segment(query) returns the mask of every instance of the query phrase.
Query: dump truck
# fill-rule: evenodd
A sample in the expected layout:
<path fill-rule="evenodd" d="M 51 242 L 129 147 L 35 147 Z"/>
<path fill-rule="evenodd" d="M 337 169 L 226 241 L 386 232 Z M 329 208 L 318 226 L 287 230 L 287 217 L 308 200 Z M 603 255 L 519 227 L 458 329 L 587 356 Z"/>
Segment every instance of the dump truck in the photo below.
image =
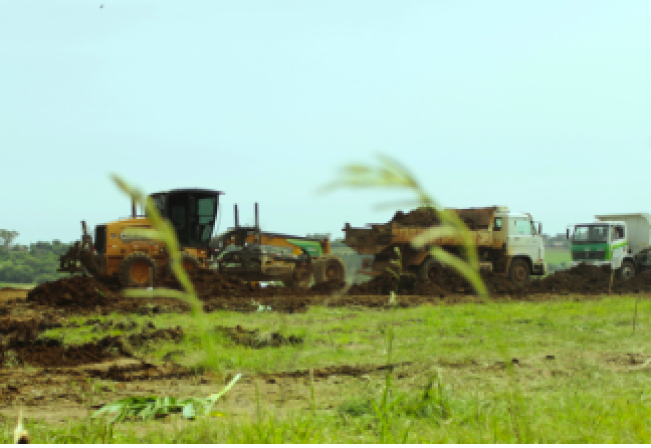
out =
<path fill-rule="evenodd" d="M 544 247 L 541 222 L 537 226 L 529 213 L 516 213 L 503 206 L 460 209 L 445 209 L 456 214 L 468 227 L 472 240 L 476 245 L 482 270 L 488 270 L 506 275 L 514 283 L 521 285 L 529 281 L 531 275 L 540 276 L 548 272 L 544 259 Z M 412 223 L 408 220 L 395 218 L 387 224 L 370 224 L 362 228 L 353 228 L 347 222 L 343 230 L 345 234 L 344 243 L 361 254 L 374 256 L 372 260 L 366 259 L 364 266 L 370 270 L 360 269 L 359 273 L 372 276 L 380 275 L 388 269 L 395 266 L 391 263 L 397 259 L 396 248 L 400 249 L 403 272 L 411 272 L 424 281 L 432 280 L 443 274 L 443 265 L 429 254 L 429 246 L 438 246 L 453 254 L 460 254 L 463 243 L 460 237 L 441 236 L 422 249 L 415 249 L 411 244 L 412 239 L 432 227 L 440 224 L 434 209 L 428 209 L 433 218 L 430 225 L 424 222 Z"/>
<path fill-rule="evenodd" d="M 346 268 L 342 259 L 331 253 L 331 244 L 329 239 L 318 239 L 260 230 L 259 221 L 259 208 L 256 202 L 254 211 L 256 223 L 252 226 L 240 226 L 237 203 L 234 206 L 235 225 L 224 234 L 217 238 L 211 251 L 212 261 L 220 272 L 236 276 L 248 281 L 262 282 L 271 281 L 281 281 L 287 286 L 308 287 L 311 282 L 346 281 Z"/>
<path fill-rule="evenodd" d="M 651 216 L 646 213 L 625 213 L 623 214 L 595 215 L 595 222 L 574 224 L 572 229 L 567 229 L 566 237 L 571 240 L 571 247 L 572 265 L 583 263 L 599 266 L 609 265 L 621 279 L 629 279 L 637 274 L 647 271 L 651 269 L 651 259 L 649 255 L 651 244 Z"/>

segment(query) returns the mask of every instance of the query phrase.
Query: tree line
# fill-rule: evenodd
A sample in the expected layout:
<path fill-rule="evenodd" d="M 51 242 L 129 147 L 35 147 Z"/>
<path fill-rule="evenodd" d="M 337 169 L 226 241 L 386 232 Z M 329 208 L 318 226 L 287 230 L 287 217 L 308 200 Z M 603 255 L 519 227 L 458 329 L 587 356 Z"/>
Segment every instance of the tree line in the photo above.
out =
<path fill-rule="evenodd" d="M 38 284 L 59 279 L 69 275 L 55 271 L 59 268 L 59 257 L 66 252 L 71 245 L 63 243 L 59 240 L 48 242 L 42 241 L 25 246 L 12 244 L 19 233 L 0 229 L 0 282 Z"/>

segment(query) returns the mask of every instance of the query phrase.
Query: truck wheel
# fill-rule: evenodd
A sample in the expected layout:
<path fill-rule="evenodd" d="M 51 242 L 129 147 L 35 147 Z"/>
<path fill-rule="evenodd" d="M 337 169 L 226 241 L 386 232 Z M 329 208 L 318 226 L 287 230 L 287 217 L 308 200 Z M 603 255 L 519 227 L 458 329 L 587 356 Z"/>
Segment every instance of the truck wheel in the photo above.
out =
<path fill-rule="evenodd" d="M 332 255 L 328 255 L 322 259 L 315 262 L 314 265 L 314 278 L 316 283 L 338 280 L 339 281 L 345 281 L 346 277 L 346 269 L 344 264 L 340 257 Z"/>
<path fill-rule="evenodd" d="M 622 279 L 623 280 L 628 280 L 635 276 L 635 266 L 632 262 L 627 260 L 622 263 L 622 265 L 617 271 L 618 278 Z"/>
<path fill-rule="evenodd" d="M 529 281 L 530 272 L 530 268 L 529 264 L 526 260 L 522 259 L 516 259 L 512 261 L 509 271 L 509 275 L 508 277 L 511 282 L 518 286 L 522 286 Z"/>
<path fill-rule="evenodd" d="M 133 252 L 125 257 L 119 267 L 118 274 L 119 281 L 123 287 L 145 287 L 150 285 L 156 277 L 156 264 L 152 258 L 147 254 L 142 252 Z"/>
<path fill-rule="evenodd" d="M 424 282 L 433 281 L 437 278 L 441 276 L 443 269 L 441 265 L 436 259 L 432 258 L 428 258 L 419 266 L 417 274 L 419 279 Z"/>

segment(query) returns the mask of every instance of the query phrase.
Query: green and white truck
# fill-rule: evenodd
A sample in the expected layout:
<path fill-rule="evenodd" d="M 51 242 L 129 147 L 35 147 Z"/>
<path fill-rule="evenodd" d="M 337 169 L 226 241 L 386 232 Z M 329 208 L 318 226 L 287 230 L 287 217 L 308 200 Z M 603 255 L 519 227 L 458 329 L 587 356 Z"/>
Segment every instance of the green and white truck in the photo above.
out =
<path fill-rule="evenodd" d="M 628 279 L 640 273 L 651 269 L 651 259 L 649 252 L 651 245 L 651 215 L 643 213 L 596 215 L 596 222 L 575 224 L 572 229 L 567 229 L 567 238 L 571 240 L 572 265 L 583 263 L 600 266 L 609 264 L 617 274 L 619 278 Z"/>

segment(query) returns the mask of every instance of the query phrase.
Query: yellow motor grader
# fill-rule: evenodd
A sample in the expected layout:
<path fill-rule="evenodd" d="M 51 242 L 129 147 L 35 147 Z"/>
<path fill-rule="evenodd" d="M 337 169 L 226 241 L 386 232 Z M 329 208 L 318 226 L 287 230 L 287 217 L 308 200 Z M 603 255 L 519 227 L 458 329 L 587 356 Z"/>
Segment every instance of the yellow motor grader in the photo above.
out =
<path fill-rule="evenodd" d="M 176 189 L 151 195 L 162 218 L 170 222 L 175 231 L 182 253 L 182 265 L 188 271 L 199 268 L 210 268 L 212 264 L 217 264 L 219 272 L 230 274 L 252 282 L 281 280 L 285 285 L 306 287 L 313 279 L 318 282 L 329 280 L 346 280 L 346 270 L 343 261 L 330 253 L 330 241 L 261 231 L 258 222 L 258 205 L 255 206 L 256 223 L 253 227 L 240 226 L 235 204 L 235 226 L 215 241 L 216 248 L 210 248 L 220 197 L 224 192 L 204 189 Z M 170 257 L 163 241 L 142 234 L 154 227 L 148 216 L 136 215 L 135 205 L 132 204 L 132 217 L 95 226 L 94 238 L 88 233 L 86 222 L 82 221 L 83 238 L 74 244 L 67 253 L 60 257 L 60 272 L 87 273 L 107 283 L 117 280 L 122 287 L 146 287 L 171 274 Z M 288 254 L 269 253 L 268 247 L 288 249 Z"/>
<path fill-rule="evenodd" d="M 83 238 L 74 244 L 67 253 L 60 257 L 60 272 L 86 272 L 102 280 L 117 279 L 122 287 L 142 287 L 152 285 L 156 279 L 163 278 L 171 273 L 169 266 L 170 258 L 163 241 L 147 237 L 146 230 L 154 227 L 148 216 L 136 215 L 136 206 L 132 203 L 132 217 L 95 226 L 94 238 L 88 233 L 85 221 L 82 221 Z M 215 219 L 219 204 L 219 197 L 223 192 L 204 189 L 176 189 L 170 191 L 151 194 L 161 217 L 168 220 L 175 230 L 182 253 L 182 265 L 188 271 L 196 268 L 208 266 L 209 246 L 215 223 Z"/>

